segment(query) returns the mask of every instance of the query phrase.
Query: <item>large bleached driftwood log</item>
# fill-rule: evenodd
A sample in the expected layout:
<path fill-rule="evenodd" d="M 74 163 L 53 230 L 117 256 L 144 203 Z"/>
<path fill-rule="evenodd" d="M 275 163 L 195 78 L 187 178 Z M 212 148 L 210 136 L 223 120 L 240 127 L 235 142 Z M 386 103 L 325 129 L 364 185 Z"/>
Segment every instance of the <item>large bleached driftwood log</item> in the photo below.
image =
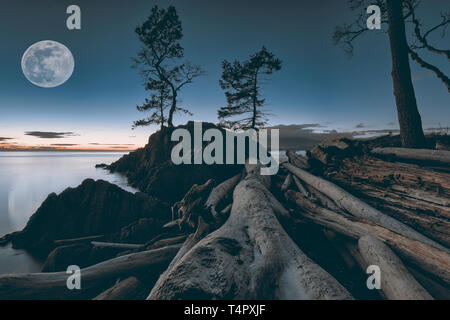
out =
<path fill-rule="evenodd" d="M 415 230 L 401 222 L 377 210 L 349 193 L 333 183 L 311 174 L 290 164 L 284 164 L 284 167 L 299 178 L 320 191 L 329 197 L 350 213 L 355 216 L 372 222 L 383 227 L 405 236 L 428 244 L 442 250 L 449 251 L 445 247 L 421 234 Z"/>
<path fill-rule="evenodd" d="M 246 165 L 247 175 L 234 190 L 232 210 L 230 216 L 223 226 L 203 238 L 166 271 L 157 282 L 147 299 L 214 299 L 249 299 L 253 298 L 266 299 L 350 299 L 351 295 L 330 275 L 306 256 L 291 239 L 279 223 L 272 207 L 273 200 L 268 195 L 269 177 L 260 176 L 258 166 Z"/>
<path fill-rule="evenodd" d="M 323 226 L 336 232 L 357 240 L 362 237 L 369 234 L 378 238 L 389 245 L 400 257 L 408 260 L 420 268 L 436 276 L 448 284 L 450 284 L 450 255 L 447 250 L 442 250 L 423 242 L 401 235 L 386 228 L 372 223 L 368 221 L 357 221 L 353 216 L 340 214 L 334 212 L 313 203 L 298 192 L 288 190 L 286 193 L 286 199 L 299 206 L 302 211 L 302 217 L 312 222 Z"/>
<path fill-rule="evenodd" d="M 217 212 L 216 208 L 219 204 L 227 195 L 233 191 L 235 187 L 238 183 L 241 178 L 242 174 L 238 174 L 233 177 L 223 182 L 217 186 L 213 188 L 208 198 L 205 203 L 205 209 L 211 212 L 211 215 L 215 218 L 219 217 Z"/>
<path fill-rule="evenodd" d="M 81 290 L 74 289 L 70 291 L 67 286 L 67 280 L 70 275 L 64 272 L 0 275 L 0 299 L 60 299 L 75 298 L 79 296 L 85 297 L 96 290 L 100 290 L 114 279 L 124 276 L 128 276 L 134 272 L 155 268 L 159 269 L 169 264 L 181 246 L 180 244 L 163 248 L 135 253 L 122 256 L 82 269 L 81 270 Z"/>
<path fill-rule="evenodd" d="M 381 289 L 387 299 L 392 300 L 433 300 L 432 296 L 425 290 L 409 272 L 408 270 L 402 262 L 386 244 L 374 237 L 368 235 L 359 239 L 358 244 L 359 250 L 365 262 L 364 269 L 368 266 L 375 265 L 380 268 Z"/>
<path fill-rule="evenodd" d="M 381 155 L 392 155 L 400 159 L 414 160 L 419 161 L 434 162 L 447 165 L 450 164 L 450 151 L 443 150 L 421 149 L 397 148 L 376 148 L 370 151 L 372 154 Z"/>

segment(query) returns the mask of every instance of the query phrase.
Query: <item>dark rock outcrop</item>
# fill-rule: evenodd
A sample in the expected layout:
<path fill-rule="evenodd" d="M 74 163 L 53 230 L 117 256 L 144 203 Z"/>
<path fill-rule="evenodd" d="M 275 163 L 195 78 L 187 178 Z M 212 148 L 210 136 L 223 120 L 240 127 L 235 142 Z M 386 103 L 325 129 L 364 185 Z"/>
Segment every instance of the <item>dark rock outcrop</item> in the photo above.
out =
<path fill-rule="evenodd" d="M 118 172 L 126 175 L 130 184 L 134 187 L 155 197 L 171 204 L 181 199 L 193 184 L 202 184 L 210 178 L 214 178 L 217 184 L 241 171 L 243 167 L 239 165 L 205 165 L 207 164 L 177 165 L 173 164 L 171 160 L 171 150 L 179 141 L 171 141 L 172 132 L 176 129 L 181 128 L 187 129 L 190 133 L 192 138 L 194 137 L 194 123 L 190 120 L 186 125 L 170 128 L 165 127 L 161 130 L 151 135 L 146 146 L 124 156 L 117 161 L 111 164 L 108 168 L 111 172 Z M 203 132 L 208 129 L 213 128 L 217 129 L 225 134 L 225 130 L 211 123 L 202 123 Z M 208 144 L 204 141 L 204 146 Z M 226 148 L 224 140 L 224 149 Z"/>
<path fill-rule="evenodd" d="M 122 228 L 142 218 L 151 219 L 152 223 L 151 231 L 155 231 L 172 217 L 168 205 L 143 193 L 134 194 L 126 191 L 113 184 L 100 180 L 87 179 L 79 186 L 75 188 L 68 188 L 59 195 L 53 193 L 49 195 L 38 210 L 32 215 L 25 228 L 6 237 L 12 243 L 15 248 L 21 248 L 40 253 L 47 254 L 54 248 L 54 240 L 76 238 L 95 235 L 115 235 L 120 234 Z M 153 237 L 150 232 L 147 239 Z"/>

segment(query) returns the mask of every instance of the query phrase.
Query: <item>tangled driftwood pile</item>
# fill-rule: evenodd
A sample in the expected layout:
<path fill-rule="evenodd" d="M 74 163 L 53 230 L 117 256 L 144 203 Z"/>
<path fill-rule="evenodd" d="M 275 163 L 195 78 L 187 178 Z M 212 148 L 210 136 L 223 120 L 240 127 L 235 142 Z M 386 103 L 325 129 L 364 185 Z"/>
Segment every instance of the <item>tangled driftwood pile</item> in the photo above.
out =
<path fill-rule="evenodd" d="M 83 290 L 68 290 L 66 286 L 67 273 L 63 272 L 0 276 L 0 298 L 47 298 L 148 299 L 342 299 L 362 298 L 417 299 L 450 298 L 449 201 L 450 190 L 449 151 L 420 152 L 394 149 L 376 149 L 371 145 L 353 141 L 340 141 L 331 145 L 322 145 L 310 152 L 307 158 L 288 151 L 289 161 L 283 164 L 279 174 L 273 177 L 259 175 L 259 166 L 247 165 L 243 172 L 219 184 L 212 178 L 200 185 L 193 185 L 183 198 L 172 206 L 172 221 L 162 227 L 158 238 L 144 246 L 131 247 L 113 243 L 96 242 L 96 245 L 127 249 L 135 251 L 81 270 Z M 371 293 L 366 287 L 366 268 L 370 265 L 378 265 L 381 271 L 381 290 Z"/>

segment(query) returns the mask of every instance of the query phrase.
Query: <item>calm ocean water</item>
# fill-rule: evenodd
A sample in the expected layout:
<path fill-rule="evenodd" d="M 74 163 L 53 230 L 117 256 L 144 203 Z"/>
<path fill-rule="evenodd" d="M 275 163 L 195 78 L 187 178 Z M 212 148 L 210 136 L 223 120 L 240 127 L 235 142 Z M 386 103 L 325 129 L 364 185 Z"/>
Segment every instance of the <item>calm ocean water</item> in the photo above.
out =
<path fill-rule="evenodd" d="M 21 230 L 26 224 L 29 218 L 37 209 L 49 193 L 55 192 L 58 194 L 68 187 L 77 187 L 85 178 L 102 179 L 118 185 L 127 191 L 134 192 L 132 188 L 127 186 L 125 177 L 115 174 L 111 174 L 104 170 L 95 168 L 95 164 L 102 163 L 108 164 L 120 158 L 125 153 L 121 152 L 0 152 L 0 236 L 14 231 Z M 7 247 L 0 247 L 0 273 L 23 273 L 40 271 L 42 262 L 36 260 L 24 251 L 11 249 L 8 245 Z"/>

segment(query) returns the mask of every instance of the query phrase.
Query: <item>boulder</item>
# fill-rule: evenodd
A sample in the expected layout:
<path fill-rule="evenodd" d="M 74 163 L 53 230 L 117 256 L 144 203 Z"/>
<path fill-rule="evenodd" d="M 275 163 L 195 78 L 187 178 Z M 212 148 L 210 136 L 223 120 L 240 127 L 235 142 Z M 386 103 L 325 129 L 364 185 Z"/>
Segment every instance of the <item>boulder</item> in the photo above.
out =
<path fill-rule="evenodd" d="M 75 188 L 68 188 L 59 195 L 54 193 L 50 194 L 40 207 L 30 218 L 25 228 L 6 237 L 12 243 L 15 248 L 20 248 L 40 253 L 47 254 L 55 247 L 54 240 L 77 238 L 96 235 L 112 235 L 120 233 L 124 227 L 142 218 L 152 219 L 153 224 L 161 226 L 171 219 L 171 209 L 164 203 L 144 193 L 138 193 L 134 194 L 126 191 L 111 183 L 101 180 L 86 179 L 81 185 Z M 148 234 L 148 239 L 152 238 L 152 234 Z M 150 230 L 156 230 L 156 226 Z"/>

